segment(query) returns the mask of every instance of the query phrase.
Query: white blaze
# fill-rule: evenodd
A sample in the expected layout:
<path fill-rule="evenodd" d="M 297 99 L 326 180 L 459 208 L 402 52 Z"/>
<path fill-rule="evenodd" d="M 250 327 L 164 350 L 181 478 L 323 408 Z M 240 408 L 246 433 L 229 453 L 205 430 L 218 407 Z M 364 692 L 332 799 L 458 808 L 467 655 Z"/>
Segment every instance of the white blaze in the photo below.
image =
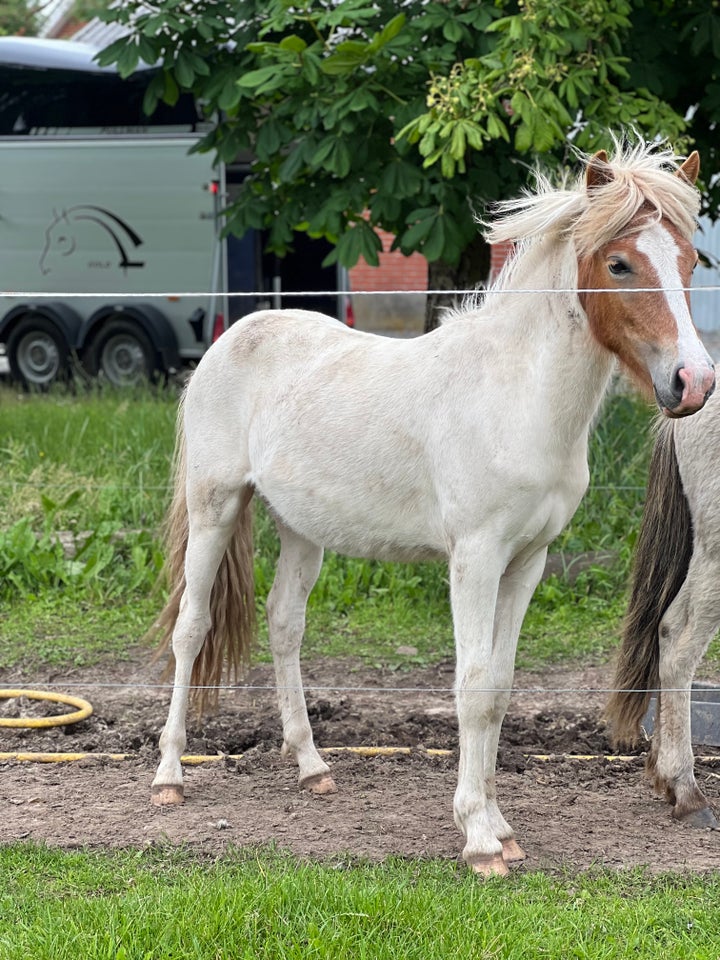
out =
<path fill-rule="evenodd" d="M 658 222 L 645 230 L 638 237 L 636 245 L 638 251 L 647 257 L 657 276 L 658 288 L 663 291 L 670 310 L 675 317 L 678 335 L 678 353 L 680 358 L 689 358 L 704 350 L 699 343 L 692 322 L 685 295 L 679 269 L 680 248 L 668 230 Z"/>

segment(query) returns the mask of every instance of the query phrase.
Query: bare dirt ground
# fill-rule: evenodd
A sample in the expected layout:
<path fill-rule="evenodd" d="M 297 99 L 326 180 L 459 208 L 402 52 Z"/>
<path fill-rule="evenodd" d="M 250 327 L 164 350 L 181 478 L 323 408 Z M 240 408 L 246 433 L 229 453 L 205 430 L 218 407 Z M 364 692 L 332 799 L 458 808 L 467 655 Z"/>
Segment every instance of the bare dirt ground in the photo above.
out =
<path fill-rule="evenodd" d="M 33 685 L 62 681 L 61 691 L 90 699 L 94 715 L 81 723 L 44 730 L 0 728 L 0 752 L 78 752 L 126 754 L 126 760 L 94 759 L 60 763 L 0 761 L 0 842 L 31 840 L 61 847 L 140 847 L 161 843 L 186 843 L 211 854 L 233 845 L 274 843 L 301 856 L 319 859 L 348 856 L 375 859 L 391 856 L 458 858 L 463 843 L 451 816 L 457 768 L 457 732 L 452 695 L 453 664 L 391 672 L 335 660 L 304 663 L 309 708 L 317 744 L 324 748 L 344 746 L 400 746 L 414 748 L 406 755 L 364 757 L 341 751 L 328 753 L 339 792 L 318 798 L 298 789 L 295 767 L 280 758 L 281 736 L 270 667 L 257 666 L 248 678 L 248 688 L 222 694 L 218 713 L 190 726 L 187 753 L 242 755 L 186 768 L 186 803 L 178 808 L 154 808 L 148 800 L 157 757 L 157 740 L 166 716 L 170 691 L 157 685 L 160 669 L 146 664 L 33 676 Z M 595 865 L 617 868 L 645 865 L 654 870 L 705 870 L 720 867 L 720 832 L 701 831 L 673 822 L 667 804 L 654 796 L 643 775 L 643 751 L 630 759 L 607 760 L 611 750 L 601 718 L 605 695 L 585 692 L 610 685 L 610 669 L 594 668 L 581 671 L 553 670 L 538 674 L 519 672 L 502 735 L 498 764 L 498 790 L 501 806 L 529 857 L 522 869 L 583 869 Z M 698 782 L 713 802 L 719 803 L 720 759 L 697 761 Z M 52 713 L 54 705 L 18 699 L 0 701 L 2 715 Z M 4 687 L 28 686 L 26 677 L 3 676 Z M 449 757 L 429 754 L 431 748 L 449 749 Z M 720 752 L 703 746 L 702 755 Z"/>

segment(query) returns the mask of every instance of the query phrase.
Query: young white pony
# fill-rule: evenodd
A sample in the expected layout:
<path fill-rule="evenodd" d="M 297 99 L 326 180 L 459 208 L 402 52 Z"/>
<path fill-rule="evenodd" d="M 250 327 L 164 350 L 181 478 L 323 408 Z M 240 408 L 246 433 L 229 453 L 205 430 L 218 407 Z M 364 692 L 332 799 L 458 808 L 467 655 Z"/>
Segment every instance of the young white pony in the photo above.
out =
<path fill-rule="evenodd" d="M 448 559 L 457 659 L 456 682 L 460 756 L 453 815 L 465 838 L 464 859 L 480 874 L 506 874 L 510 863 L 525 857 L 496 801 L 495 767 L 500 727 L 509 701 L 517 639 L 524 613 L 544 566 L 547 547 L 572 516 L 588 484 L 587 433 L 611 378 L 616 356 L 669 417 L 697 412 L 714 386 L 714 366 L 694 331 L 685 293 L 696 258 L 691 241 L 698 209 L 696 152 L 680 165 L 671 151 L 642 144 L 587 159 L 585 173 L 572 188 L 555 190 L 542 178 L 537 191 L 502 205 L 489 241 L 519 240 L 517 254 L 481 304 L 460 309 L 435 331 L 413 340 L 390 339 L 351 330 L 324 316 L 299 310 L 258 312 L 236 323 L 205 355 L 188 385 L 179 422 L 175 497 L 168 520 L 172 594 L 160 621 L 175 654 L 175 683 L 152 794 L 155 804 L 181 803 L 183 796 L 181 761 L 190 688 L 220 681 L 223 657 L 237 665 L 247 653 L 254 607 L 250 504 L 254 495 L 263 499 L 276 522 L 282 549 L 267 609 L 286 753 L 296 758 L 301 785 L 321 794 L 336 790 L 329 768 L 313 743 L 302 687 L 299 656 L 306 606 L 326 548 L 354 556 L 395 560 Z"/>

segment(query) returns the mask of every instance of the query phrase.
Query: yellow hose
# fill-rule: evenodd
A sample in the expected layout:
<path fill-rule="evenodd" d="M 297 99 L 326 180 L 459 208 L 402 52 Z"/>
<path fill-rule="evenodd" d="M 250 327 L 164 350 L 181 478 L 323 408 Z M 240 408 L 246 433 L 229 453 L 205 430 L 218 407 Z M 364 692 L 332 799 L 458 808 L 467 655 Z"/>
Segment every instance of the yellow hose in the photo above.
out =
<path fill-rule="evenodd" d="M 333 747 L 320 748 L 320 752 L 332 753 L 337 752 L 349 752 L 358 755 L 371 757 L 382 756 L 390 756 L 400 754 L 409 754 L 413 752 L 413 748 L 408 747 L 390 746 L 337 746 Z M 431 756 L 451 756 L 453 751 L 445 749 L 431 749 L 423 749 L 421 752 Z"/>
<path fill-rule="evenodd" d="M 37 700 L 44 700 L 71 705 L 78 708 L 75 712 L 59 715 L 35 718 L 17 717 L 19 718 L 0 717 L 0 727 L 25 728 L 43 728 L 66 725 L 78 722 L 87 718 L 93 713 L 93 706 L 88 702 L 81 698 L 59 693 L 30 690 L 14 689 L 0 689 L 0 699 L 6 699 L 22 697 Z"/>
<path fill-rule="evenodd" d="M 1 689 L 0 699 L 23 697 L 69 704 L 78 708 L 74 713 L 40 718 L 0 718 L 0 727 L 29 728 L 40 728 L 66 725 L 86 719 L 93 713 L 93 706 L 84 699 L 63 694 L 17 689 Z M 0 762 L 14 761 L 19 762 L 71 762 L 89 759 L 120 761 L 134 759 L 132 754 L 117 754 L 105 752 L 52 753 L 32 752 L 0 752 Z M 411 754 L 415 748 L 396 746 L 334 746 L 319 749 L 324 753 L 336 753 L 345 752 L 367 757 L 402 755 Z M 636 756 L 614 755 L 534 754 L 526 755 L 526 758 L 540 761 L 565 760 L 581 761 L 604 760 L 612 762 L 635 760 Z M 180 761 L 186 765 L 196 765 L 224 760 L 240 760 L 244 755 L 215 754 L 211 755 L 183 755 Z M 453 750 L 432 748 L 421 751 L 430 756 L 452 756 Z M 699 761 L 719 761 L 718 757 L 695 757 Z"/>

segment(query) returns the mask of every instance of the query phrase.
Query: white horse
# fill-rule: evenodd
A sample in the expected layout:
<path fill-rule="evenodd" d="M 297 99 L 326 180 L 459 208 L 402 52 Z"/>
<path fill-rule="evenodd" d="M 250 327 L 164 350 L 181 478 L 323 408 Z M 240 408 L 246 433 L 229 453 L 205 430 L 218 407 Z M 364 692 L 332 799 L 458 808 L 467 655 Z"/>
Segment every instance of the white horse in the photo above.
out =
<path fill-rule="evenodd" d="M 253 609 L 250 501 L 260 496 L 277 522 L 282 552 L 266 607 L 286 752 L 297 760 L 301 785 L 320 794 L 336 790 L 328 766 L 314 745 L 302 688 L 299 653 L 304 630 L 306 601 L 321 568 L 323 548 L 355 556 L 393 560 L 448 559 L 457 660 L 456 687 L 460 756 L 453 815 L 465 838 L 464 859 L 480 874 L 506 874 L 509 863 L 525 857 L 496 801 L 495 768 L 500 727 L 509 701 L 517 639 L 526 608 L 543 571 L 547 547 L 572 516 L 588 484 L 587 435 L 611 377 L 616 357 L 656 399 L 666 416 L 681 417 L 699 410 L 714 387 L 714 368 L 692 325 L 686 293 L 696 256 L 691 240 L 700 201 L 694 185 L 700 164 L 695 152 L 681 166 L 671 151 L 642 144 L 586 159 L 586 171 L 572 188 L 555 190 L 541 177 L 537 191 L 503 204 L 488 237 L 491 242 L 518 240 L 517 254 L 481 304 L 463 307 L 433 332 L 413 340 L 390 339 L 348 329 L 327 317 L 299 310 L 258 312 L 237 323 L 207 352 L 188 385 L 179 425 L 175 496 L 168 521 L 172 594 L 158 625 L 173 637 L 175 682 L 152 794 L 157 805 L 182 802 L 182 757 L 189 689 L 221 680 L 223 655 L 236 665 L 247 652 Z"/>
<path fill-rule="evenodd" d="M 714 398 L 698 416 L 686 421 L 668 421 L 660 423 L 649 472 L 645 507 L 635 554 L 631 593 L 616 672 L 615 691 L 605 709 L 617 743 L 636 745 L 642 738 L 641 726 L 653 692 L 657 692 L 655 728 L 645 768 L 658 793 L 671 803 L 673 817 L 698 827 L 718 829 L 718 823 L 709 802 L 696 782 L 691 737 L 691 684 L 701 658 L 720 625 L 720 476 L 716 467 L 720 442 L 720 398 Z"/>

